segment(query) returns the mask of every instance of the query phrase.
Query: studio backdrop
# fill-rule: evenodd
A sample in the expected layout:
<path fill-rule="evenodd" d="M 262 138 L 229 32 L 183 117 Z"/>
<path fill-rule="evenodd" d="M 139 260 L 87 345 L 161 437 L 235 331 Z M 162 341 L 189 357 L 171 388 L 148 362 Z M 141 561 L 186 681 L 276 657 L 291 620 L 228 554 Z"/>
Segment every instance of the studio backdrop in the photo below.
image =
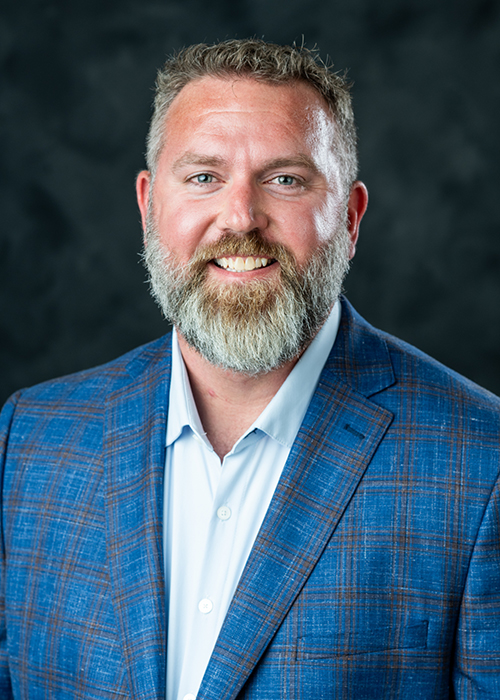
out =
<path fill-rule="evenodd" d="M 0 21 L 1 101 L 0 394 L 2 401 L 15 389 L 101 363 L 165 332 L 168 328 L 150 297 L 139 255 L 142 235 L 134 191 L 134 177 L 144 166 L 144 141 L 150 115 L 156 69 L 169 53 L 194 42 L 254 36 L 279 43 L 303 42 L 348 75 L 353 83 L 354 105 L 359 129 L 360 175 L 370 191 L 370 205 L 362 225 L 358 251 L 345 286 L 347 295 L 361 313 L 374 324 L 405 339 L 494 392 L 500 392 L 500 0 L 338 0 L 289 0 L 285 3 L 239 0 L 21 0 L 4 4 Z"/>

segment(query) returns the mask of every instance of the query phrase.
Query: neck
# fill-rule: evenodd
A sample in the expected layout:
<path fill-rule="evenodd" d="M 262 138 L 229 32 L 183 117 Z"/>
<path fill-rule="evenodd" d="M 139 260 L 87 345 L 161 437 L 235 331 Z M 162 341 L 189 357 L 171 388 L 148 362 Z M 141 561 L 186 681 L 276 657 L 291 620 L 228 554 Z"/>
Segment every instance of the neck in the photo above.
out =
<path fill-rule="evenodd" d="M 249 376 L 212 365 L 187 343 L 180 333 L 178 333 L 179 345 L 188 374 L 193 395 L 203 427 L 212 446 L 221 460 L 231 449 L 235 443 L 253 423 L 275 395 L 290 373 L 299 357 L 268 373 L 256 376 Z"/>

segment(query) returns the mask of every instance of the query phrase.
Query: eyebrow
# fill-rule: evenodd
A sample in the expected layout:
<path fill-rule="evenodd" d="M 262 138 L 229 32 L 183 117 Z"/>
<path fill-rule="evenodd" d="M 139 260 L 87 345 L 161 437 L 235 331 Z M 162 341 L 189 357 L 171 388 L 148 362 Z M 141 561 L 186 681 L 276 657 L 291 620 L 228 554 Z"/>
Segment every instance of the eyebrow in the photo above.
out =
<path fill-rule="evenodd" d="M 211 156 L 202 154 L 198 154 L 191 152 L 187 152 L 174 162 L 172 166 L 172 171 L 175 173 L 186 166 L 193 165 L 212 167 L 220 167 L 226 164 L 226 162 L 223 158 L 216 156 Z"/>
<path fill-rule="evenodd" d="M 272 170 L 277 170 L 296 167 L 305 168 L 309 170 L 316 175 L 320 174 L 320 171 L 310 156 L 301 153 L 290 157 L 281 157 L 265 162 L 261 168 L 261 172 L 266 172 Z M 222 167 L 227 165 L 227 161 L 223 158 L 216 156 L 187 152 L 174 162 L 172 166 L 172 170 L 175 174 L 184 167 L 192 165 L 211 167 Z"/>
<path fill-rule="evenodd" d="M 305 154 L 298 154 L 294 156 L 278 158 L 271 160 L 264 164 L 262 170 L 264 171 L 286 169 L 292 167 L 297 167 L 309 169 L 314 174 L 320 174 L 320 171 L 311 157 Z"/>

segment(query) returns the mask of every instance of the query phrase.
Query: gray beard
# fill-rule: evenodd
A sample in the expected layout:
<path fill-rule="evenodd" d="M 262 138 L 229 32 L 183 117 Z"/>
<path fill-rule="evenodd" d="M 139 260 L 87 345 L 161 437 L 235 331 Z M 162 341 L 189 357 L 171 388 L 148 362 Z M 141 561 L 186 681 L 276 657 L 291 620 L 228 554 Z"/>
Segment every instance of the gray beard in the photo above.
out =
<path fill-rule="evenodd" d="M 146 234 L 147 245 L 143 257 L 148 270 L 152 294 L 168 320 L 172 322 L 185 340 L 209 362 L 224 369 L 251 376 L 267 373 L 298 357 L 322 326 L 341 291 L 343 281 L 349 267 L 349 234 L 345 225 L 339 227 L 330 240 L 316 251 L 303 270 L 299 270 L 294 258 L 285 247 L 266 243 L 256 231 L 246 235 L 225 235 L 216 243 L 198 251 L 187 266 L 176 264 L 172 256 L 162 245 L 151 214 L 148 218 Z M 207 280 L 206 269 L 208 262 L 224 255 L 267 255 L 276 259 L 280 265 L 280 277 L 276 280 L 250 280 L 244 283 L 216 284 Z"/>

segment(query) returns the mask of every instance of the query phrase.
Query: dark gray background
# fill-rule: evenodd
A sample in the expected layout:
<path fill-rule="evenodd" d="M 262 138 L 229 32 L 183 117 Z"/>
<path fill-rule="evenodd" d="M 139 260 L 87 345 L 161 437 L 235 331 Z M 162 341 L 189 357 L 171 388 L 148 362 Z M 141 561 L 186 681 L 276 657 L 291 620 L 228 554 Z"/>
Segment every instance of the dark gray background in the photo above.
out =
<path fill-rule="evenodd" d="M 371 322 L 413 343 L 469 377 L 500 394 L 500 248 L 499 225 L 500 87 L 500 1 L 420 0 L 267 1 L 129 0 L 19 0 L 3 8 L 0 28 L 1 118 L 0 361 L 0 399 L 19 387 L 106 361 L 163 333 L 166 327 L 148 293 L 143 269 L 138 259 L 142 236 L 134 194 L 134 177 L 141 168 L 155 72 L 167 53 L 188 43 L 254 35 L 280 43 L 296 41 L 319 46 L 323 57 L 330 56 L 338 69 L 349 68 L 360 134 L 361 176 L 371 192 L 370 209 L 363 223 L 359 250 L 346 285 L 349 298 Z"/>

